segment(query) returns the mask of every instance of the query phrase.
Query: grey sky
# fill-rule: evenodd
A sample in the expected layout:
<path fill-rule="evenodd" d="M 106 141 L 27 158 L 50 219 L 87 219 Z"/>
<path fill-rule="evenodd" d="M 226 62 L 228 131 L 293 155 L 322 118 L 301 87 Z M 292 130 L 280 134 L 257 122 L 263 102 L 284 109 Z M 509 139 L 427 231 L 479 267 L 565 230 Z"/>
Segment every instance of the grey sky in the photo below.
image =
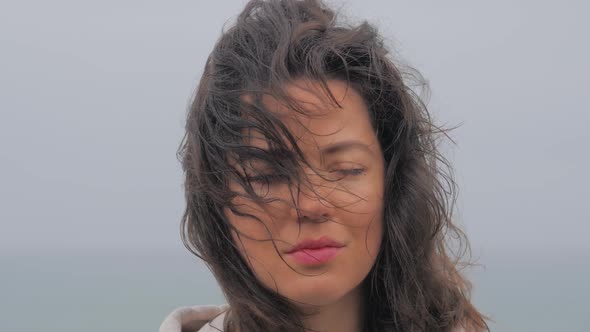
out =
<path fill-rule="evenodd" d="M 181 168 L 174 155 L 182 136 L 185 110 L 207 56 L 224 23 L 236 15 L 246 1 L 50 1 L 3 1 L 0 17 L 0 252 L 85 249 L 106 250 L 181 250 L 178 227 L 184 203 L 181 187 Z M 458 144 L 452 151 L 460 191 L 458 217 L 467 229 L 475 254 L 488 250 L 509 250 L 555 252 L 579 250 L 590 251 L 589 173 L 590 168 L 588 91 L 590 74 L 587 12 L 589 8 L 586 1 L 490 1 L 486 2 L 354 0 L 331 1 L 355 19 L 365 18 L 379 26 L 396 52 L 406 62 L 421 71 L 432 86 L 431 111 L 446 125 L 463 124 L 451 134 Z"/>

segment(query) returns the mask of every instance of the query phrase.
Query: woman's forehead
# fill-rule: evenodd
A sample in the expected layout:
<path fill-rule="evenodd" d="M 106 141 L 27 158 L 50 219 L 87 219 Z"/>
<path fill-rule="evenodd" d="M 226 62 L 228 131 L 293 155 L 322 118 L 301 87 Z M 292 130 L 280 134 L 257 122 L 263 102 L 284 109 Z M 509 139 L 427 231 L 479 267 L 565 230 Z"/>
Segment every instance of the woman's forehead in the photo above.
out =
<path fill-rule="evenodd" d="M 330 80 L 326 81 L 328 91 L 325 91 L 320 82 L 307 79 L 298 79 L 283 86 L 282 90 L 288 97 L 290 101 L 296 103 L 296 107 L 306 114 L 300 114 L 293 109 L 293 105 L 288 105 L 287 102 L 275 96 L 271 93 L 266 93 L 261 96 L 261 106 L 281 117 L 290 117 L 294 115 L 317 116 L 322 116 L 328 111 L 338 109 L 341 102 L 346 99 L 362 99 L 354 89 L 348 84 L 340 80 Z M 246 104 L 255 104 L 252 94 L 245 93 L 240 97 L 241 101 Z M 329 93 L 332 95 L 333 99 L 330 97 Z"/>
<path fill-rule="evenodd" d="M 343 140 L 356 139 L 368 145 L 373 143 L 374 136 L 368 111 L 364 100 L 353 88 L 342 81 L 334 80 L 328 81 L 328 87 L 338 105 L 327 95 L 323 92 L 319 83 L 307 80 L 300 80 L 288 85 L 284 88 L 290 99 L 291 97 L 304 112 L 299 112 L 272 95 L 268 94 L 261 97 L 262 106 L 267 110 L 277 115 L 297 141 L 299 146 L 305 150 L 310 148 L 319 149 L 325 145 L 337 143 Z M 262 148 L 269 148 L 264 134 L 258 130 L 250 129 L 245 132 L 244 140 L 248 144 Z M 246 95 L 241 99 L 247 103 L 252 103 L 252 96 Z"/>

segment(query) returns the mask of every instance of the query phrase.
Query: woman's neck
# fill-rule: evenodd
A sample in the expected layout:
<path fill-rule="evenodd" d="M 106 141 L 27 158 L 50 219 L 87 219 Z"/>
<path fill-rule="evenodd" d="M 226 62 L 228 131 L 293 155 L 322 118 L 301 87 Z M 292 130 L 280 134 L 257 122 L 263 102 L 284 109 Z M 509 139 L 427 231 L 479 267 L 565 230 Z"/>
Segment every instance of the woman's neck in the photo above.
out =
<path fill-rule="evenodd" d="M 364 308 L 365 304 L 362 295 L 362 287 L 360 286 L 349 293 L 339 301 L 329 305 L 304 309 L 304 311 L 313 313 L 303 318 L 303 323 L 308 331 L 327 332 L 359 332 L 363 331 L 364 315 Z M 240 327 L 234 324 L 230 324 L 227 331 L 234 332 L 241 332 Z"/>
<path fill-rule="evenodd" d="M 363 305 L 361 288 L 360 286 L 335 303 L 320 307 L 314 307 L 314 314 L 303 318 L 304 326 L 311 331 L 328 332 L 361 332 L 363 324 Z"/>

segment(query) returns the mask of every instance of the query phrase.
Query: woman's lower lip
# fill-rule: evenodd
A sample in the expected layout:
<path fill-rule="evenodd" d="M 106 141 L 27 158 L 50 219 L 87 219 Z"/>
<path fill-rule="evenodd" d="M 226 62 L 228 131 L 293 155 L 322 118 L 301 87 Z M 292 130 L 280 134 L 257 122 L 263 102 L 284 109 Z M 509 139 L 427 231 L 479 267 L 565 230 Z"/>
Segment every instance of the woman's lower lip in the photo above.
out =
<path fill-rule="evenodd" d="M 335 257 L 342 248 L 338 247 L 322 247 L 324 248 L 312 249 L 304 249 L 293 252 L 288 254 L 290 256 L 298 263 L 304 265 L 320 265 L 326 263 Z"/>

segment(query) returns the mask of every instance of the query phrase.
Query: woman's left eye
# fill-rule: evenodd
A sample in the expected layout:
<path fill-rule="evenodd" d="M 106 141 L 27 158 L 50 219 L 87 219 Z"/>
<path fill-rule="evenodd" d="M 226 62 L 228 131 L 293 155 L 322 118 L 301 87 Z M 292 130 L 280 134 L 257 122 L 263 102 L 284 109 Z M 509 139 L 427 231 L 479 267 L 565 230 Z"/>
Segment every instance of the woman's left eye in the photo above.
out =
<path fill-rule="evenodd" d="M 361 175 L 366 172 L 364 168 L 354 168 L 352 169 L 340 169 L 330 172 L 337 172 L 345 176 L 352 175 Z"/>

